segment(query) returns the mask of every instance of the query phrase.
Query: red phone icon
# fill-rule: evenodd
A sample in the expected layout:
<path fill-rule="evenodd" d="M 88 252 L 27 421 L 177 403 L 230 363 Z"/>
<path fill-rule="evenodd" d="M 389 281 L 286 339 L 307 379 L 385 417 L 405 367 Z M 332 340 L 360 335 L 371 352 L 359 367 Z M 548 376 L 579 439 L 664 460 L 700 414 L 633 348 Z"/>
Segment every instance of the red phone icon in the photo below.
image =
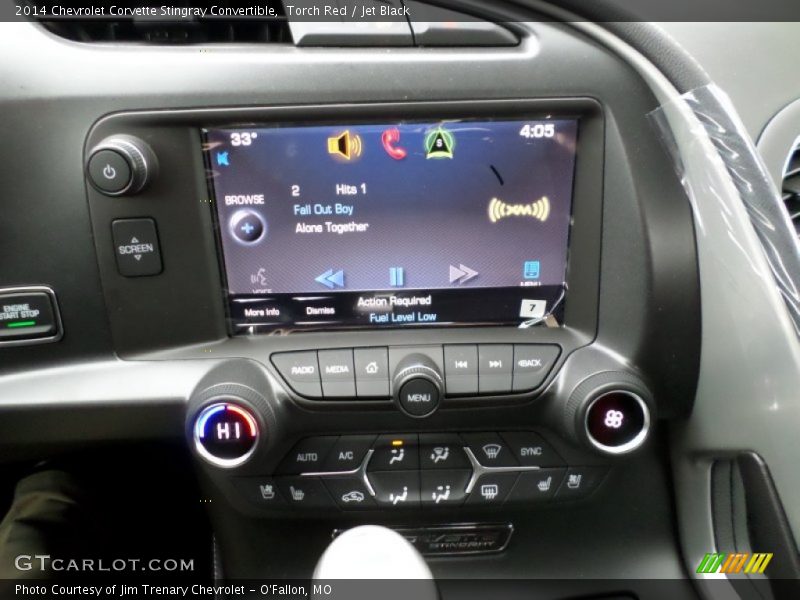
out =
<path fill-rule="evenodd" d="M 392 128 L 384 131 L 381 136 L 382 145 L 384 149 L 390 157 L 396 160 L 403 160 L 407 155 L 407 151 L 403 148 L 394 146 L 400 141 L 400 131 L 396 128 Z"/>

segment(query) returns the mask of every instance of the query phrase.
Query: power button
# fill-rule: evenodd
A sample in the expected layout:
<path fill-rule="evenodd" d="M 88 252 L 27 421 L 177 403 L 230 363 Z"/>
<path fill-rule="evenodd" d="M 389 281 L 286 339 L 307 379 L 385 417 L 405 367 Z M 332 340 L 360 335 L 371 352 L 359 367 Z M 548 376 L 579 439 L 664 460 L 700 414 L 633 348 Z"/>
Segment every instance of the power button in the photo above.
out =
<path fill-rule="evenodd" d="M 89 161 L 88 171 L 92 184 L 102 192 L 111 193 L 118 193 L 128 187 L 131 177 L 131 168 L 126 159 L 120 154 L 112 150 L 104 149 L 93 154 Z"/>

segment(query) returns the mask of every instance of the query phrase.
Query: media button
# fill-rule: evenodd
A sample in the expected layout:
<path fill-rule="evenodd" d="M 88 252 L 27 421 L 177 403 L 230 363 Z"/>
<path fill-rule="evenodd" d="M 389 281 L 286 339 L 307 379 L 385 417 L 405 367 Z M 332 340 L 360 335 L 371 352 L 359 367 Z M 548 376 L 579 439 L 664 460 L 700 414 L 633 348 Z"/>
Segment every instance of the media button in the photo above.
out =
<path fill-rule="evenodd" d="M 354 372 L 353 349 L 343 349 L 341 350 L 322 350 L 318 352 L 318 356 L 322 385 L 323 398 L 356 398 L 356 393 Z"/>

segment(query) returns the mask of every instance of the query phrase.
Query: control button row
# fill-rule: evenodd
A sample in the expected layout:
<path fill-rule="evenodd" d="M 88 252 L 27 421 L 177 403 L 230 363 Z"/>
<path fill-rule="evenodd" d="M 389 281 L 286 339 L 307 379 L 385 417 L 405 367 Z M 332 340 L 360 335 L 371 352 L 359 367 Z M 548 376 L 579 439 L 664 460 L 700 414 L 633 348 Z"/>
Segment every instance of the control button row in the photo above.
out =
<path fill-rule="evenodd" d="M 321 399 L 388 399 L 390 394 L 388 366 L 388 349 L 384 347 L 293 352 L 272 354 L 273 363 L 292 389 L 299 394 L 310 398 Z"/>
<path fill-rule="evenodd" d="M 485 507 L 577 499 L 587 496 L 600 485 L 607 472 L 606 467 L 570 467 L 566 468 L 551 468 L 517 472 L 508 471 L 483 473 L 472 483 L 473 472 L 469 469 L 375 472 L 369 473 L 367 478 L 374 494 L 370 490 L 365 479 L 354 475 L 247 477 L 236 478 L 235 484 L 239 492 L 252 503 L 261 507 L 315 509 L 369 510 L 379 508 L 387 508 L 393 510 L 426 507 Z"/>
<path fill-rule="evenodd" d="M 479 345 L 444 345 L 445 379 L 447 395 L 483 395 L 530 391 L 540 386 L 554 365 L 560 353 L 559 347 L 554 345 L 526 344 L 483 344 Z"/>
<path fill-rule="evenodd" d="M 296 444 L 290 453 L 286 455 L 278 470 L 282 474 L 321 473 L 355 471 L 361 466 L 369 450 L 374 449 L 366 469 L 371 472 L 387 471 L 446 470 L 471 468 L 471 463 L 464 449 L 468 448 L 479 465 L 486 468 L 509 467 L 561 467 L 567 464 L 543 437 L 533 432 L 485 432 L 481 433 L 446 434 L 401 434 L 326 436 L 305 438 Z"/>
<path fill-rule="evenodd" d="M 314 399 L 388 399 L 390 395 L 389 350 L 385 347 L 374 347 L 276 353 L 271 356 L 272 362 L 291 388 L 300 395 Z M 541 385 L 557 361 L 560 351 L 559 346 L 544 344 L 444 345 L 444 374 L 446 395 L 459 396 L 493 395 L 534 390 Z M 437 345 L 438 352 L 441 357 L 442 347 Z"/>

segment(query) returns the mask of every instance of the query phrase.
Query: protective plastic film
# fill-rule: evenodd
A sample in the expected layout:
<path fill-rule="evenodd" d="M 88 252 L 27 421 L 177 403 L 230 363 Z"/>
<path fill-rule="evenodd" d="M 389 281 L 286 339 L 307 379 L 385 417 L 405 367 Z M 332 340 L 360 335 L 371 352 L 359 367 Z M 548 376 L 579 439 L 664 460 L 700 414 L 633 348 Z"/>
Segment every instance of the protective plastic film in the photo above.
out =
<path fill-rule="evenodd" d="M 713 268 L 729 270 L 731 289 L 740 293 L 742 281 L 759 281 L 763 285 L 775 285 L 785 304 L 796 333 L 800 336 L 800 249 L 792 226 L 777 190 L 728 97 L 721 89 L 712 84 L 691 91 L 681 96 L 681 100 L 665 104 L 651 114 L 675 163 L 676 168 L 693 207 L 698 235 L 713 236 L 716 255 Z M 766 264 L 755 255 L 734 205 L 728 201 L 732 193 L 738 196 L 766 259 Z M 704 168 L 708 161 L 720 163 L 730 177 L 729 181 L 722 180 L 716 170 Z M 733 270 L 748 270 L 757 278 L 737 277 Z"/>

